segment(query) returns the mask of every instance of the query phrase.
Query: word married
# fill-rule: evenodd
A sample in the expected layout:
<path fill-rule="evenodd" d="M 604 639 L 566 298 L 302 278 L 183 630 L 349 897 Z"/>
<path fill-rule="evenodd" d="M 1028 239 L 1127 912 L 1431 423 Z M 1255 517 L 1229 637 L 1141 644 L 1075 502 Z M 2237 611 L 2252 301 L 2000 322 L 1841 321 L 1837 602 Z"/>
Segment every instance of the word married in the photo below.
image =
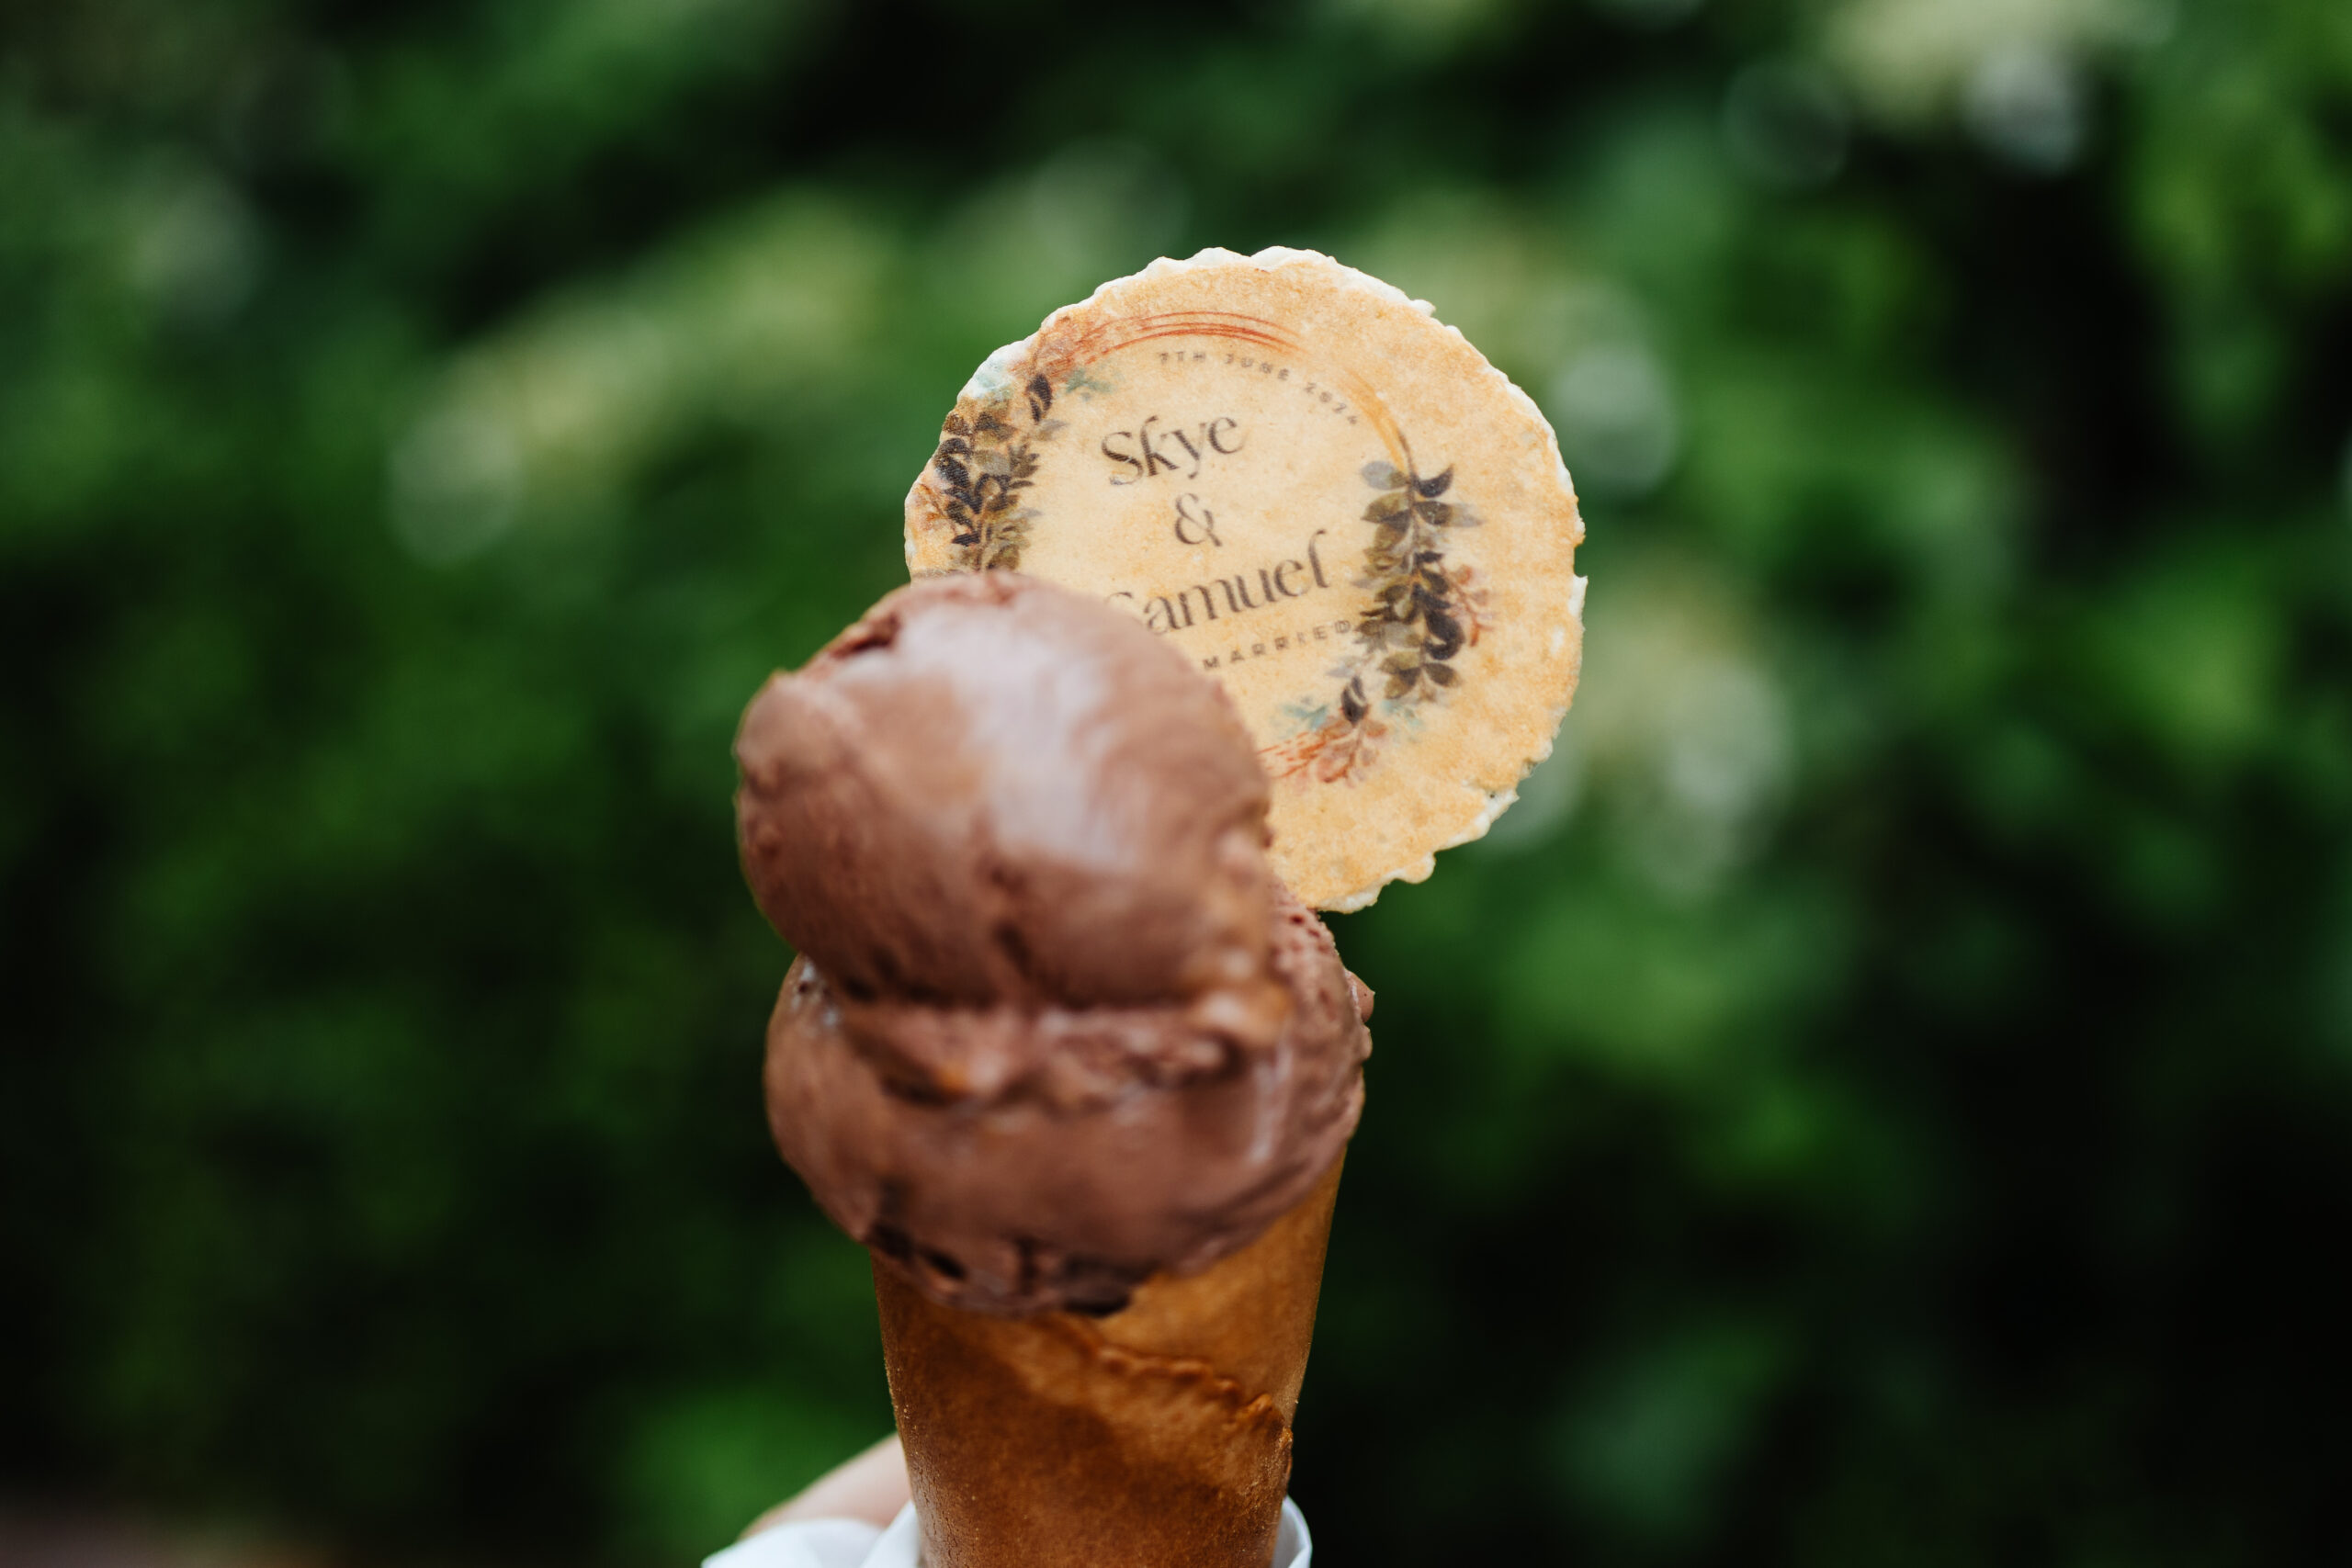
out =
<path fill-rule="evenodd" d="M 1354 629 L 1354 622 L 1343 619 L 1327 624 L 1316 624 L 1306 628 L 1271 638 L 1271 652 L 1280 652 L 1295 645 L 1304 646 L 1311 637 L 1315 641 L 1325 641 L 1335 636 L 1343 636 Z M 1246 656 L 1238 643 L 1229 653 L 1221 656 L 1214 654 L 1203 658 L 1200 662 L 1204 671 L 1216 671 L 1222 665 L 1237 664 L 1247 660 L 1271 656 L 1267 641 L 1253 641 Z"/>

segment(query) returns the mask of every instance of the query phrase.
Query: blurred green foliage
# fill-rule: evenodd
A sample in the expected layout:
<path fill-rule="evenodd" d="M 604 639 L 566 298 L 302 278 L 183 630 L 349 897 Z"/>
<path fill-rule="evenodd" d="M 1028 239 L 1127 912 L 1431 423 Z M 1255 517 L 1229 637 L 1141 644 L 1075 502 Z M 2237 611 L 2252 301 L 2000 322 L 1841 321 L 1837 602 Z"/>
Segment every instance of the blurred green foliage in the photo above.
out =
<path fill-rule="evenodd" d="M 969 367 L 1102 278 L 1202 245 L 1312 244 L 1429 298 L 1552 412 L 1588 504 L 1589 666 L 1562 744 L 1491 839 L 1335 926 L 1380 1000 L 1370 1109 L 1351 1159 L 1294 1483 L 1331 1562 L 2300 1563 L 2341 1559 L 2351 1301 L 2330 1265 L 2352 1221 L 2352 18 L 2343 0 L 1350 0 L 1097 6 L 1037 0 L 63 0 L 0 15 L 0 826 L 10 1040 L 0 1086 L 0 1338 L 10 1347 L 0 1495 L 260 1521 L 373 1560 L 686 1562 L 888 1423 L 863 1254 L 826 1226 L 768 1149 L 755 1085 L 763 1021 L 786 959 L 738 883 L 727 744 L 741 702 L 899 579 L 897 506 Z"/>

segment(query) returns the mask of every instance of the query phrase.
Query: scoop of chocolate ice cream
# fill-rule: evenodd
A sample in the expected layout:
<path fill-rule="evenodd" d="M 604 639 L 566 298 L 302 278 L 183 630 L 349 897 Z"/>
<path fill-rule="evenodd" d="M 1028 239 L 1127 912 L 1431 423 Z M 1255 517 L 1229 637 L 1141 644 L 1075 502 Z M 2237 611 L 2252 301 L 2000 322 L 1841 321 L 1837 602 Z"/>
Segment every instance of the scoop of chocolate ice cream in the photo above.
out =
<path fill-rule="evenodd" d="M 1035 580 L 997 573 L 926 581 L 889 595 L 796 674 L 774 676 L 749 706 L 736 749 L 742 778 L 738 814 L 746 871 L 763 911 L 845 994 L 962 1007 L 999 1002 L 1117 1005 L 1206 993 L 1261 972 L 1264 961 L 1270 879 L 1262 860 L 1268 786 L 1240 721 L 1221 692 L 1133 620 Z"/>
<path fill-rule="evenodd" d="M 1368 996 L 1340 966 L 1327 931 L 1265 869 L 1266 783 L 1247 734 L 1220 691 L 1135 620 L 1032 579 L 992 573 L 925 581 L 889 596 L 797 673 L 774 677 L 751 705 L 739 738 L 739 822 L 746 870 L 763 910 L 800 953 L 771 1022 L 766 1078 L 771 1122 L 780 1147 L 831 1216 L 939 1300 L 986 1310 L 1115 1309 L 1145 1276 L 1203 1268 L 1250 1240 L 1309 1190 L 1338 1156 L 1360 1112 Z"/>

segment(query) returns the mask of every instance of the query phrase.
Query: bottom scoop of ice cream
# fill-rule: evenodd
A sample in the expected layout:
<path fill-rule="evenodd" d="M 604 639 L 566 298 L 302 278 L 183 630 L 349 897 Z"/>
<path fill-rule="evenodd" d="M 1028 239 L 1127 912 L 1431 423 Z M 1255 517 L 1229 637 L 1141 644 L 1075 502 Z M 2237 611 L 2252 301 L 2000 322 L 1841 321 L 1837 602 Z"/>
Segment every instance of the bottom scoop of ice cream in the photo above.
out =
<path fill-rule="evenodd" d="M 876 1045 L 851 1030 L 833 987 L 804 956 L 790 972 L 770 1025 L 765 1079 L 769 1117 L 777 1144 L 833 1219 L 942 1302 L 991 1311 L 1114 1311 L 1147 1277 L 1200 1269 L 1247 1244 L 1305 1196 L 1340 1154 L 1362 1110 L 1362 1063 L 1369 1047 L 1359 1000 L 1319 919 L 1283 896 L 1270 962 L 1295 1005 L 1272 1047 L 1243 1051 L 1202 1031 L 1180 1008 L 967 1014 L 928 1023 L 982 1042 L 994 1032 L 1021 1032 L 1035 1043 L 1036 1070 L 989 1093 L 940 1098 L 877 1066 Z"/>
<path fill-rule="evenodd" d="M 1328 932 L 1264 868 L 1265 782 L 1249 739 L 1221 692 L 1134 619 L 1035 581 L 994 573 L 920 582 L 889 597 L 797 674 L 773 679 L 748 711 L 737 749 L 744 783 L 737 803 L 747 872 L 773 923 L 801 950 L 770 1022 L 767 1105 L 777 1145 L 831 1216 L 937 1300 L 987 1311 L 1115 1310 L 1147 1276 L 1198 1269 L 1246 1244 L 1311 1190 L 1341 1152 L 1360 1111 L 1369 996 L 1340 965 Z"/>

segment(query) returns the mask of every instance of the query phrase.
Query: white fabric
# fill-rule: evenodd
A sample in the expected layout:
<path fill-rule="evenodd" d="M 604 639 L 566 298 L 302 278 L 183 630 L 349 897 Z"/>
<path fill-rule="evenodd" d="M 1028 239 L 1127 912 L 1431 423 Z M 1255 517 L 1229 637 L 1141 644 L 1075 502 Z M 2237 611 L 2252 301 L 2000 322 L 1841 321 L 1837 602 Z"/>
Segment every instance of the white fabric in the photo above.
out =
<path fill-rule="evenodd" d="M 850 1519 L 805 1520 L 775 1527 L 706 1558 L 702 1568 L 921 1568 L 920 1538 L 913 1506 L 904 1507 L 886 1530 Z M 1305 1520 L 1295 1504 L 1285 1498 L 1272 1568 L 1310 1568 L 1313 1544 Z"/>

